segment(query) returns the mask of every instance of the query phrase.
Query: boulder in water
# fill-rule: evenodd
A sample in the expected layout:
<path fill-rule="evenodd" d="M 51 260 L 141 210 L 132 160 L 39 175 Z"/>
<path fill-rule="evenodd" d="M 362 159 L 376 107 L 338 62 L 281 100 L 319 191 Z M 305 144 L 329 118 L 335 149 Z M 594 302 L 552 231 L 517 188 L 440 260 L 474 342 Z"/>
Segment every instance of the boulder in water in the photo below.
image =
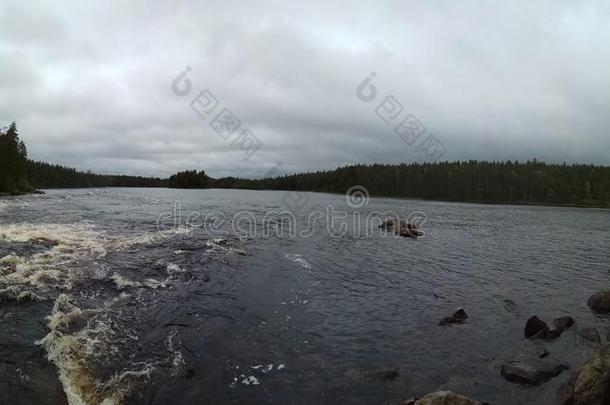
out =
<path fill-rule="evenodd" d="M 417 230 L 416 226 L 412 224 L 408 223 L 404 220 L 396 218 L 388 218 L 378 227 L 387 231 L 392 231 L 396 234 L 404 237 L 408 237 L 415 238 L 419 236 L 423 235 L 423 233 Z"/>
<path fill-rule="evenodd" d="M 437 391 L 437 392 L 429 394 L 411 403 L 417 405 L 486 405 L 486 402 L 477 401 L 467 397 L 454 393 L 450 391 Z"/>
<path fill-rule="evenodd" d="M 388 369 L 379 371 L 374 374 L 376 378 L 380 379 L 382 381 L 392 381 L 396 380 L 399 376 L 400 374 L 398 369 L 396 368 L 392 368 L 394 369 Z"/>
<path fill-rule="evenodd" d="M 553 325 L 553 329 L 558 331 L 560 334 L 562 333 L 569 328 L 574 324 L 574 321 L 572 317 L 568 316 L 562 316 L 553 320 L 552 325 Z"/>
<path fill-rule="evenodd" d="M 563 332 L 574 324 L 574 320 L 568 316 L 559 317 L 553 320 L 551 328 L 545 322 L 534 315 L 530 317 L 526 323 L 524 333 L 527 338 L 552 340 L 560 336 L 562 332 Z"/>
<path fill-rule="evenodd" d="M 601 291 L 594 294 L 588 299 L 587 304 L 593 312 L 602 314 L 606 314 L 610 313 L 610 290 L 604 290 L 606 291 Z"/>
<path fill-rule="evenodd" d="M 526 362 L 516 361 L 509 362 L 501 366 L 501 374 L 509 381 L 516 383 L 534 385 L 539 385 L 560 374 L 563 370 L 569 368 L 565 364 L 557 362 L 553 360 L 535 360 Z"/>
<path fill-rule="evenodd" d="M 443 319 L 439 322 L 439 325 L 458 324 L 463 324 L 468 317 L 468 316 L 463 308 L 459 307 L 451 317 L 447 317 Z"/>
<path fill-rule="evenodd" d="M 548 325 L 542 320 L 537 317 L 538 316 L 533 315 L 527 320 L 525 328 L 524 333 L 527 338 L 532 338 L 547 332 L 549 329 Z"/>
<path fill-rule="evenodd" d="M 579 329 L 578 334 L 583 340 L 592 343 L 596 344 L 600 344 L 601 342 L 601 337 L 599 333 L 596 328 L 592 327 L 586 327 L 582 329 Z"/>

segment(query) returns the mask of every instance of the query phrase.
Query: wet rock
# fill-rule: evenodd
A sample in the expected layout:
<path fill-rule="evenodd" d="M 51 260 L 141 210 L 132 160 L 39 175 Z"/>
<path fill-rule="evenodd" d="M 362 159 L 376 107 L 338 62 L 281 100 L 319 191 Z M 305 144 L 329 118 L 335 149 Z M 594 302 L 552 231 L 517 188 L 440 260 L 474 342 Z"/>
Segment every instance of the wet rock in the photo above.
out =
<path fill-rule="evenodd" d="M 411 397 L 407 399 L 395 399 L 384 402 L 384 405 L 415 405 L 416 403 L 416 399 L 412 397 Z"/>
<path fill-rule="evenodd" d="M 550 353 L 545 349 L 541 349 L 543 350 L 539 353 L 538 357 L 541 358 L 546 358 Z"/>
<path fill-rule="evenodd" d="M 594 294 L 588 299 L 587 304 L 593 312 L 602 314 L 606 314 L 610 313 L 610 290 L 604 290 L 606 291 L 601 291 Z"/>
<path fill-rule="evenodd" d="M 596 328 L 592 327 L 586 327 L 578 331 L 578 335 L 584 340 L 595 344 L 600 344 L 601 342 L 601 337 L 599 333 Z"/>
<path fill-rule="evenodd" d="M 569 328 L 574 324 L 574 321 L 572 317 L 568 316 L 563 316 L 557 318 L 553 320 L 552 325 L 553 325 L 553 329 L 558 331 L 560 334 Z"/>
<path fill-rule="evenodd" d="M 534 315 L 529 318 L 526 324 L 524 332 L 526 337 L 531 338 L 546 332 L 549 330 L 548 325 L 543 321 Z"/>
<path fill-rule="evenodd" d="M 508 313 L 513 313 L 517 312 L 518 308 L 518 306 L 513 300 L 509 299 L 505 299 L 503 300 L 504 304 L 504 307 Z"/>
<path fill-rule="evenodd" d="M 539 385 L 560 374 L 563 370 L 569 368 L 564 364 L 550 360 L 546 361 L 537 360 L 528 362 L 515 361 L 506 363 L 501 366 L 501 373 L 503 377 L 512 382 L 516 383 L 534 385 Z"/>
<path fill-rule="evenodd" d="M 606 404 L 610 403 L 610 345 L 606 345 L 593 354 L 592 358 L 587 362 L 579 367 L 574 373 L 568 387 L 561 395 L 563 399 L 561 403 L 564 405 L 591 405 Z"/>
<path fill-rule="evenodd" d="M 379 371 L 374 374 L 376 378 L 381 380 L 382 381 L 394 381 L 399 375 L 399 370 L 397 369 L 386 369 L 388 370 L 383 370 Z"/>
<path fill-rule="evenodd" d="M 408 224 L 407 222 L 406 227 L 401 227 L 399 233 L 400 236 L 407 237 L 416 238 L 417 236 L 421 236 L 424 234 L 423 233 L 417 230 L 415 226 L 416 225 Z"/>
<path fill-rule="evenodd" d="M 429 394 L 411 403 L 415 405 L 484 405 L 488 403 L 474 400 L 465 396 L 460 395 L 449 391 L 439 391 L 434 393 Z"/>
<path fill-rule="evenodd" d="M 439 322 L 439 325 L 458 324 L 463 324 L 468 317 L 468 316 L 463 308 L 459 307 L 451 317 L 447 317 L 443 319 Z"/>
<path fill-rule="evenodd" d="M 574 322 L 572 318 L 568 316 L 564 316 L 557 318 L 552 322 L 552 326 L 550 328 L 545 322 L 534 315 L 530 317 L 526 323 L 524 333 L 527 338 L 551 340 L 560 336 L 562 332 L 572 326 Z"/>
<path fill-rule="evenodd" d="M 396 218 L 388 218 L 378 227 L 387 231 L 392 231 L 398 235 L 405 237 L 415 238 L 419 236 L 423 235 L 423 233 L 417 230 L 416 226 L 412 224 L 408 223 L 404 220 Z"/>

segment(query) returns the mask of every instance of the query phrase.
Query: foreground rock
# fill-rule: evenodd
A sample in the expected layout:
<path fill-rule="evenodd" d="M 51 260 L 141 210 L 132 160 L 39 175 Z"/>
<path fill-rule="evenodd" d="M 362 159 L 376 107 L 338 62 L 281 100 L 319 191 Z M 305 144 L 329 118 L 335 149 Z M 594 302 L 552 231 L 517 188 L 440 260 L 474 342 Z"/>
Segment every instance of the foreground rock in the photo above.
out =
<path fill-rule="evenodd" d="M 606 345 L 596 352 L 588 362 L 580 366 L 574 373 L 567 389 L 564 393 L 563 405 L 597 405 L 610 403 L 610 345 Z"/>
<path fill-rule="evenodd" d="M 569 316 L 562 316 L 553 320 L 552 325 L 553 325 L 553 329 L 557 331 L 561 334 L 562 333 L 566 330 L 573 326 L 574 322 L 573 318 Z"/>
<path fill-rule="evenodd" d="M 596 328 L 592 327 L 586 327 L 580 330 L 579 329 L 578 334 L 583 340 L 597 345 L 601 343 L 601 337 L 599 333 Z"/>
<path fill-rule="evenodd" d="M 408 223 L 404 220 L 399 220 L 396 218 L 389 218 L 384 221 L 379 227 L 387 231 L 392 231 L 396 234 L 404 237 L 408 237 L 415 238 L 419 236 L 423 235 L 423 233 L 417 230 L 416 226 L 412 224 Z"/>
<path fill-rule="evenodd" d="M 439 322 L 439 325 L 458 324 L 463 324 L 468 317 L 468 316 L 463 308 L 459 307 L 451 317 L 447 317 L 443 319 Z"/>
<path fill-rule="evenodd" d="M 411 402 L 407 402 L 407 405 L 413 404 L 414 405 L 483 405 L 488 404 L 485 402 L 477 401 L 461 395 L 454 393 L 450 391 L 439 391 L 434 393 L 429 394 L 422 398 Z"/>
<path fill-rule="evenodd" d="M 601 291 L 594 294 L 588 299 L 587 304 L 593 312 L 602 314 L 606 314 L 610 313 L 610 290 L 604 290 L 606 291 Z"/>
<path fill-rule="evenodd" d="M 393 381 L 397 379 L 399 377 L 400 373 L 398 368 L 395 368 L 391 369 L 386 369 L 375 372 L 373 372 L 372 376 L 376 379 L 383 381 Z"/>
<path fill-rule="evenodd" d="M 539 385 L 560 374 L 563 370 L 568 368 L 567 365 L 551 360 L 546 361 L 538 360 L 524 362 L 516 361 L 507 363 L 501 366 L 501 373 L 503 377 L 512 382 L 516 383 L 534 385 Z"/>
<path fill-rule="evenodd" d="M 527 338 L 531 338 L 545 332 L 549 329 L 547 324 L 536 316 L 535 315 L 530 317 L 526 323 L 524 333 Z"/>
<path fill-rule="evenodd" d="M 545 322 L 534 315 L 529 318 L 524 329 L 524 335 L 528 338 L 535 339 L 539 338 L 540 339 L 552 340 L 558 337 L 566 330 L 574 324 L 574 320 L 569 316 L 558 317 L 552 321 L 552 326 L 550 327 Z"/>

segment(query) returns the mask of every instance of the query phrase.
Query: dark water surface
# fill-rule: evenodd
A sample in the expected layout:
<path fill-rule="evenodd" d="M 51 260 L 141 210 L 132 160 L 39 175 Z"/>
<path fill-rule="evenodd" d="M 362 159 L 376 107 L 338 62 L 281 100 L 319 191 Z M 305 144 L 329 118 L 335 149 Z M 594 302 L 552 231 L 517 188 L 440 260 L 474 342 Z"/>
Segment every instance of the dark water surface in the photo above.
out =
<path fill-rule="evenodd" d="M 26 196 L 0 200 L 0 404 L 70 404 L 331 403 L 376 403 L 448 389 L 496 404 L 553 404 L 558 387 L 569 379 L 570 370 L 539 387 L 520 386 L 505 381 L 498 372 L 503 361 L 534 357 L 544 348 L 575 369 L 592 351 L 577 338 L 576 329 L 596 325 L 605 341 L 610 328 L 608 319 L 592 315 L 585 302 L 592 293 L 610 285 L 610 210 L 473 205 L 373 198 L 357 211 L 347 205 L 343 196 L 309 193 L 298 210 L 284 192 L 228 190 L 92 189 L 88 190 L 53 190 L 44 195 Z M 405 216 L 418 210 L 429 217 L 421 227 L 425 235 L 416 240 L 359 232 L 351 219 L 362 219 L 372 212 L 390 210 Z M 290 237 L 288 222 L 267 213 L 290 208 L 296 215 L 297 231 L 308 230 L 309 212 L 330 206 L 346 212 L 349 224 L 345 235 L 329 232 L 325 226 L 314 227 L 310 235 Z M 570 314 L 577 324 L 554 342 L 529 342 L 522 337 L 525 320 L 533 313 L 544 319 Z M 464 325 L 441 327 L 436 324 L 460 305 L 470 316 Z M 232 231 L 243 222 L 246 217 L 253 226 L 248 235 Z M 385 370 L 399 370 L 395 379 L 382 378 Z"/>

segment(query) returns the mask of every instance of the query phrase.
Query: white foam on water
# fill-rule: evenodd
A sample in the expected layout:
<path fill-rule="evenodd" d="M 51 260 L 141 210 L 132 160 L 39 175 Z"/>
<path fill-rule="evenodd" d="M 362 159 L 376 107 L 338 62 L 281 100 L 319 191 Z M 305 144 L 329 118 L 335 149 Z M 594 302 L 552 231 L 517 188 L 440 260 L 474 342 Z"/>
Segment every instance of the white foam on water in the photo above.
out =
<path fill-rule="evenodd" d="M 23 257 L 13 253 L 0 258 L 0 295 L 17 300 L 19 296 L 24 297 L 26 293 L 35 294 L 44 293 L 53 289 L 69 290 L 72 288 L 73 274 L 69 266 L 77 260 L 86 257 L 101 257 L 106 254 L 102 236 L 90 227 L 84 225 L 30 224 L 0 225 L 0 240 L 11 242 L 33 242 L 48 245 L 48 250 L 28 256 Z"/>
<path fill-rule="evenodd" d="M 129 235 L 116 237 L 109 241 L 108 247 L 114 249 L 120 249 L 126 247 L 132 247 L 140 245 L 147 245 L 159 243 L 173 236 L 182 235 L 190 235 L 191 230 L 186 227 L 177 227 L 168 230 L 144 233 L 136 235 Z"/>
<path fill-rule="evenodd" d="M 285 257 L 291 261 L 297 264 L 306 269 L 312 269 L 312 265 L 301 255 L 299 254 L 285 254 Z"/>
<path fill-rule="evenodd" d="M 117 273 L 112 273 L 114 274 L 110 277 L 117 287 L 117 289 L 122 290 L 128 288 L 139 288 L 144 287 L 152 289 L 166 288 L 168 284 L 168 280 L 160 281 L 150 278 L 146 279 L 141 282 L 127 279 L 127 278 Z"/>
<path fill-rule="evenodd" d="M 120 290 L 122 290 L 129 287 L 141 287 L 141 283 L 136 281 L 130 280 L 117 273 L 114 273 L 110 278 L 115 283 L 116 287 Z"/>
<path fill-rule="evenodd" d="M 47 358 L 57 366 L 59 371 L 59 378 L 64 388 L 70 405 L 87 405 L 96 404 L 117 405 L 123 403 L 124 398 L 140 382 L 147 379 L 155 369 L 154 364 L 144 363 L 135 364 L 133 369 L 122 370 L 118 371 L 106 381 L 101 381 L 95 378 L 89 370 L 87 364 L 91 361 L 112 351 L 112 340 L 116 333 L 109 325 L 110 323 L 104 313 L 104 308 L 88 309 L 84 310 L 77 306 L 74 300 L 66 294 L 61 294 L 56 300 L 51 314 L 48 318 L 48 324 L 50 331 L 46 336 L 35 343 L 43 346 L 47 353 Z"/>
<path fill-rule="evenodd" d="M 255 377 L 251 375 L 247 377 L 242 380 L 242 384 L 249 385 L 259 385 L 260 383 L 260 381 Z"/>
<path fill-rule="evenodd" d="M 166 269 L 168 274 L 170 275 L 178 273 L 184 273 L 186 270 L 175 264 L 170 262 L 169 264 L 168 262 Z"/>
<path fill-rule="evenodd" d="M 11 254 L 0 258 L 0 295 L 15 300 L 23 291 L 43 292 L 55 289 L 70 291 L 75 275 L 70 266 L 80 259 L 92 259 L 104 257 L 108 250 L 119 250 L 129 247 L 158 243 L 170 237 L 184 233 L 186 229 L 178 228 L 160 232 L 152 232 L 135 235 L 126 235 L 110 236 L 97 230 L 92 226 L 84 224 L 26 224 L 0 225 L 0 240 L 11 242 L 36 242 L 49 245 L 49 250 L 26 257 Z M 165 288 L 168 280 L 160 281 L 148 279 L 140 283 L 121 278 L 115 273 L 113 280 L 120 289 L 130 286 L 134 287 Z M 168 266 L 167 273 L 175 273 L 180 271 L 176 265 Z"/>
<path fill-rule="evenodd" d="M 222 238 L 213 238 L 206 241 L 205 246 L 213 251 L 217 251 L 230 253 L 244 256 L 247 254 L 245 250 L 233 247 L 226 246 L 227 240 Z"/>
<path fill-rule="evenodd" d="M 178 335 L 177 330 L 173 330 L 168 336 L 166 340 L 166 346 L 170 355 L 169 359 L 172 366 L 172 371 L 175 376 L 183 371 L 186 364 L 183 354 L 178 348 L 181 343 L 180 339 Z"/>
<path fill-rule="evenodd" d="M 139 338 L 129 331 L 115 331 L 107 308 L 81 309 L 69 295 L 75 277 L 84 275 L 78 271 L 78 260 L 102 258 L 111 249 L 121 250 L 127 247 L 157 243 L 185 231 L 181 229 L 135 235 L 123 235 L 111 236 L 86 224 L 25 224 L 0 225 L 0 239 L 9 242 L 34 242 L 49 248 L 45 251 L 27 256 L 10 254 L 0 258 L 0 295 L 16 300 L 42 300 L 57 296 L 51 313 L 48 318 L 49 333 L 37 342 L 46 350 L 48 359 L 56 365 L 59 371 L 59 376 L 70 405 L 88 405 L 92 404 L 117 405 L 123 403 L 125 397 L 139 384 L 147 380 L 155 369 L 156 363 L 143 363 L 131 364 L 125 369 L 120 369 L 106 381 L 97 380 L 89 369 L 97 356 L 104 356 L 118 350 L 112 341 L 121 335 L 133 340 Z M 131 287 L 138 287 L 155 289 L 167 287 L 171 275 L 164 281 L 149 279 L 134 281 L 115 273 L 110 277 L 120 290 Z M 178 369 L 184 366 L 184 357 L 172 341 L 169 357 L 162 362 Z M 177 265 L 169 263 L 166 268 L 168 273 L 181 271 Z M 122 292 L 114 300 L 128 299 L 130 294 Z M 96 274 L 96 269 L 90 269 L 91 274 Z"/>

